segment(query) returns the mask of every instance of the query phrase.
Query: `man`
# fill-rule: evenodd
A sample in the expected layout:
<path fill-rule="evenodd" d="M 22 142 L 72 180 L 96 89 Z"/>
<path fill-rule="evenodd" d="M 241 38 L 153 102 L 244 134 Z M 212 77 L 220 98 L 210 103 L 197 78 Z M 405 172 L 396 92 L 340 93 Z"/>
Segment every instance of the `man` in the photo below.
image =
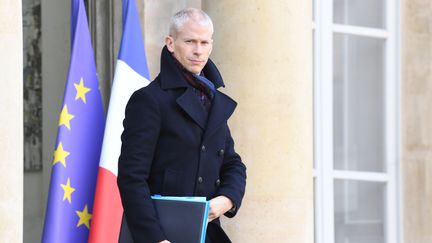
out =
<path fill-rule="evenodd" d="M 169 34 L 165 40 L 166 44 L 161 53 L 161 71 L 154 81 L 146 87 L 135 92 L 131 97 L 126 108 L 121 154 L 119 160 L 118 184 L 127 221 L 133 238 L 135 242 L 169 242 L 160 227 L 150 196 L 156 194 L 167 196 L 205 196 L 210 202 L 206 242 L 218 243 L 231 242 L 220 227 L 219 216 L 233 217 L 238 211 L 245 191 L 246 177 L 246 168 L 241 159 L 234 149 L 234 144 L 227 123 L 236 106 L 236 102 L 216 89 L 224 85 L 220 74 L 213 62 L 209 58 L 212 48 L 213 24 L 208 15 L 201 10 L 189 8 L 176 13 L 172 18 Z"/>

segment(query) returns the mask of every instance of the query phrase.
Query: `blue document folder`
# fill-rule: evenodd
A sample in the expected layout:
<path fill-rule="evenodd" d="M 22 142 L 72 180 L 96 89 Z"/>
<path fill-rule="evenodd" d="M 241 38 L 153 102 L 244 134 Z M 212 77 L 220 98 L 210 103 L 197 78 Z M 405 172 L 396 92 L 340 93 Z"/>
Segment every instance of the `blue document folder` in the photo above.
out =
<path fill-rule="evenodd" d="M 205 243 L 205 239 L 208 220 L 209 203 L 205 197 L 170 197 L 155 195 L 157 196 L 152 196 L 153 202 L 162 228 L 168 240 L 173 243 Z M 123 217 L 120 235 L 119 243 L 133 243 L 130 231 L 129 231 L 125 217 Z"/>

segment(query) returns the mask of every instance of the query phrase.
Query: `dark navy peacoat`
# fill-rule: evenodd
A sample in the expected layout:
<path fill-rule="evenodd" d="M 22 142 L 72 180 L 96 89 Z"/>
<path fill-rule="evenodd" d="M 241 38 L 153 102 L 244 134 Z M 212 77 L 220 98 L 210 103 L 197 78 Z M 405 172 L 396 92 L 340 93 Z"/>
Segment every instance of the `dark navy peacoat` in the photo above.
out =
<path fill-rule="evenodd" d="M 158 223 L 157 215 L 151 201 L 150 196 L 156 194 L 167 196 L 204 196 L 209 200 L 219 195 L 223 195 L 231 199 L 235 207 L 224 215 L 228 217 L 233 217 L 239 208 L 245 192 L 246 178 L 246 168 L 234 148 L 234 142 L 227 124 L 227 119 L 232 115 L 237 103 L 224 94 L 217 90 L 213 100 L 211 108 L 208 112 L 199 101 L 192 87 L 184 78 L 165 46 L 161 56 L 161 70 L 156 79 L 147 86 L 135 92 L 131 97 L 126 107 L 122 140 L 122 145 L 118 168 L 118 184 L 126 218 L 134 240 L 136 243 L 157 242 L 166 238 Z M 222 78 L 213 62 L 209 60 L 203 70 L 206 77 L 213 82 L 217 88 L 224 86 Z M 219 227 L 219 218 L 208 225 L 211 240 L 206 241 L 215 243 L 225 242 L 223 232 Z"/>

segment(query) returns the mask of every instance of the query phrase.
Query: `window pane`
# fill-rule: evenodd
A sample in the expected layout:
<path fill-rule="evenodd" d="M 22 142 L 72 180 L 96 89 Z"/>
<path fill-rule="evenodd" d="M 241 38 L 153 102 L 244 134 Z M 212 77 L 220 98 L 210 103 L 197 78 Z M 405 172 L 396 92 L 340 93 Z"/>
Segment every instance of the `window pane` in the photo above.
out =
<path fill-rule="evenodd" d="M 333 94 L 334 144 L 334 168 L 342 170 L 374 171 L 381 172 L 385 170 L 385 134 L 384 71 L 384 50 L 385 44 L 383 40 L 377 39 L 339 34 L 334 35 L 334 59 Z"/>
<path fill-rule="evenodd" d="M 315 17 L 316 13 L 316 0 L 312 0 L 312 20 L 315 21 L 316 15 Z"/>
<path fill-rule="evenodd" d="M 314 28 L 312 36 L 313 40 L 312 45 L 312 53 L 313 57 L 312 68 L 313 79 L 314 87 L 317 81 L 317 70 L 316 65 L 318 58 L 317 60 L 317 55 L 315 46 L 316 36 L 316 31 Z M 316 169 L 316 150 L 314 150 L 313 168 Z M 314 97 L 316 97 L 316 91 L 315 87 L 313 91 L 314 93 Z M 314 104 L 314 111 L 312 112 L 316 113 L 316 109 L 317 109 Z M 316 122 L 317 122 L 314 118 L 314 127 L 316 127 Z M 314 141 L 315 139 L 315 133 L 314 135 Z"/>
<path fill-rule="evenodd" d="M 317 243 L 318 241 L 317 236 L 318 238 L 317 229 L 319 227 L 318 223 L 319 224 L 317 217 L 317 213 L 318 208 L 316 207 L 317 203 L 317 181 L 315 177 L 313 178 L 313 182 L 314 188 L 313 186 L 314 194 L 314 228 L 314 242 Z"/>
<path fill-rule="evenodd" d="M 334 23 L 361 26 L 366 27 L 381 28 L 385 28 L 385 0 L 334 0 L 333 4 L 334 12 Z"/>
<path fill-rule="evenodd" d="M 385 242 L 385 202 L 385 184 L 381 183 L 336 180 L 334 185 L 335 223 L 335 243 L 381 243 Z"/>

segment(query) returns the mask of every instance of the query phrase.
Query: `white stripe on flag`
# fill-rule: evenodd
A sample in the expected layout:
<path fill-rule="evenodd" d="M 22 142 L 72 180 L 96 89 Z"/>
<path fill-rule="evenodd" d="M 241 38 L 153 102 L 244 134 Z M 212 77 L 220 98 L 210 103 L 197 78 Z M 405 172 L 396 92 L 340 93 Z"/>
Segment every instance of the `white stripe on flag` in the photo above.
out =
<path fill-rule="evenodd" d="M 116 177 L 118 172 L 118 159 L 120 155 L 121 145 L 121 134 L 123 131 L 122 123 L 125 116 L 125 109 L 128 101 L 133 92 L 148 85 L 150 81 L 143 77 L 132 69 L 128 64 L 121 60 L 117 60 L 117 62 L 110 101 L 105 130 L 100 162 L 99 166 L 104 168 L 112 172 Z"/>

